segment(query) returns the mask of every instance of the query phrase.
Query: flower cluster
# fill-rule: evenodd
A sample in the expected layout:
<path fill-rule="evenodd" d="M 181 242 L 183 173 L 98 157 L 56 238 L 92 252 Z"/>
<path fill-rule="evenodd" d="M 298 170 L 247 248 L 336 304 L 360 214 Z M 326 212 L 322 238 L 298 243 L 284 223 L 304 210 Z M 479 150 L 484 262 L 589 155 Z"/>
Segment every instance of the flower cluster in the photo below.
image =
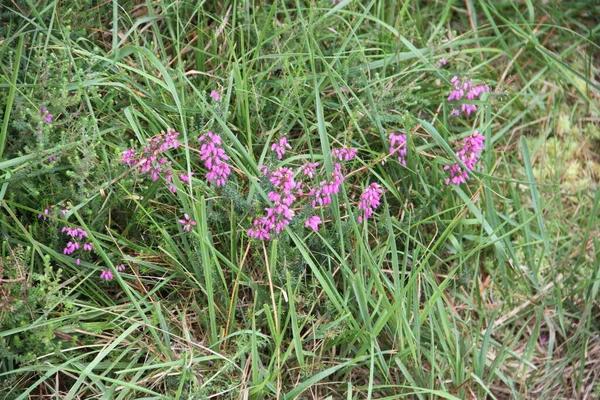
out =
<path fill-rule="evenodd" d="M 362 212 L 362 215 L 358 215 L 358 222 L 361 223 L 365 220 L 372 216 L 374 211 L 380 204 L 380 199 L 383 191 L 378 183 L 371 183 L 364 191 L 361 197 L 358 207 Z"/>
<path fill-rule="evenodd" d="M 318 205 L 323 206 L 331 203 L 332 200 L 331 195 L 335 194 L 339 194 L 340 186 L 344 182 L 345 178 L 342 172 L 342 168 L 341 164 L 337 163 L 333 163 L 334 170 L 330 179 L 325 181 L 320 181 L 320 188 L 316 189 L 311 189 L 308 196 L 313 196 L 312 206 L 315 207 Z"/>
<path fill-rule="evenodd" d="M 164 131 L 159 135 L 153 138 L 148 139 L 145 147 L 141 154 L 136 154 L 135 149 L 130 149 L 123 152 L 121 160 L 124 164 L 136 166 L 141 173 L 151 175 L 153 181 L 157 181 L 162 171 L 166 169 L 165 178 L 170 185 L 169 189 L 172 191 L 177 191 L 172 184 L 172 171 L 170 168 L 171 163 L 163 154 L 169 149 L 180 147 L 177 139 L 179 133 L 168 127 L 166 135 Z"/>
<path fill-rule="evenodd" d="M 389 155 L 397 155 L 397 159 L 400 164 L 406 166 L 407 145 L 406 144 L 406 134 L 396 134 L 390 131 L 389 138 L 390 142 Z"/>
<path fill-rule="evenodd" d="M 450 80 L 454 87 L 454 88 L 447 100 L 451 101 L 455 100 L 459 101 L 464 99 L 471 100 L 479 99 L 483 94 L 490 91 L 490 89 L 486 84 L 478 85 L 473 85 L 472 81 L 468 79 L 463 79 L 461 83 L 456 75 Z M 474 104 L 465 103 L 461 105 L 461 110 L 468 115 L 477 111 L 477 106 Z M 451 114 L 456 116 L 460 115 L 460 111 L 456 108 L 452 110 Z"/>
<path fill-rule="evenodd" d="M 71 228 L 66 226 L 62 228 L 61 232 L 66 233 L 66 235 L 71 237 L 65 248 L 63 250 L 63 254 L 68 255 L 72 254 L 77 251 L 81 248 L 85 251 L 93 251 L 93 245 L 91 242 L 83 243 L 85 238 L 88 236 L 87 232 L 81 228 Z M 76 260 L 76 264 L 80 266 L 80 259 L 79 256 Z"/>
<path fill-rule="evenodd" d="M 49 113 L 45 106 L 40 109 L 43 119 L 43 121 L 46 123 L 52 123 L 53 114 Z"/>
<path fill-rule="evenodd" d="M 480 152 L 482 151 L 485 138 L 485 136 L 480 134 L 477 130 L 471 136 L 464 139 L 464 145 L 463 149 L 456 153 L 459 158 L 469 170 L 473 171 L 480 156 Z M 468 171 L 464 170 L 458 163 L 451 165 L 446 165 L 443 170 L 449 170 L 450 177 L 445 180 L 447 185 L 451 183 L 458 185 L 461 183 L 465 183 L 468 176 Z"/>
<path fill-rule="evenodd" d="M 197 224 L 195 221 L 191 220 L 190 216 L 186 213 L 185 215 L 184 213 L 184 219 L 180 219 L 179 222 L 180 223 L 184 226 L 181 228 L 185 231 L 190 232 L 192 227 L 196 225 Z"/>
<path fill-rule="evenodd" d="M 100 278 L 106 280 L 104 281 L 109 281 L 113 279 L 115 277 L 114 276 L 110 269 L 106 269 L 101 272 Z M 126 270 L 126 266 L 123 264 L 116 266 L 117 271 L 121 272 L 125 270 Z"/>
<path fill-rule="evenodd" d="M 216 102 L 219 102 L 221 98 L 221 94 L 215 90 L 212 90 L 209 96 Z"/>
<path fill-rule="evenodd" d="M 308 163 L 301 166 L 301 170 L 304 175 L 312 179 L 316 172 L 316 168 L 320 165 L 318 164 L 320 163 L 317 162 L 313 163 Z"/>
<path fill-rule="evenodd" d="M 271 173 L 266 172 L 270 181 L 276 190 L 268 193 L 269 200 L 273 203 L 273 207 L 265 207 L 266 216 L 254 220 L 253 224 L 254 228 L 250 228 L 248 231 L 249 236 L 263 240 L 271 238 L 271 231 L 279 233 L 288 225 L 295 215 L 292 206 L 297 197 L 293 194 L 303 194 L 300 190 L 302 183 L 294 181 L 294 172 L 289 168 L 279 168 Z"/>
<path fill-rule="evenodd" d="M 282 136 L 279 140 L 279 142 L 275 143 L 271 146 L 271 150 L 276 152 L 277 156 L 278 159 L 281 160 L 285 154 L 287 150 L 285 149 L 292 149 L 287 140 L 286 136 Z"/>
<path fill-rule="evenodd" d="M 335 149 L 331 150 L 331 155 L 339 159 L 339 161 L 349 161 L 356 157 L 357 152 L 357 148 L 341 148 L 339 149 Z"/>
<path fill-rule="evenodd" d="M 222 147 L 222 140 L 220 136 L 210 131 L 205 135 L 200 136 L 198 140 L 201 144 L 200 153 L 200 157 L 208 171 L 205 176 L 208 182 L 213 183 L 218 187 L 220 186 L 224 186 L 231 172 L 230 166 L 226 162 L 229 158 Z"/>

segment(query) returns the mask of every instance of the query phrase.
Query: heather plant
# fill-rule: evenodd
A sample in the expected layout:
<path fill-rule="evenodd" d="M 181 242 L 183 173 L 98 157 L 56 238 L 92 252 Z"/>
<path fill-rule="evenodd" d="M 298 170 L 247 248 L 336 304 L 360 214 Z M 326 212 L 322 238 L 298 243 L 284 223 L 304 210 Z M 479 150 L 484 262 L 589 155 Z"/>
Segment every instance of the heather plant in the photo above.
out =
<path fill-rule="evenodd" d="M 327 0 L 260 2 L 151 2 L 67 3 L 43 0 L 0 5 L 0 93 L 0 236 L 3 240 L 0 279 L 0 397 L 24 399 L 30 397 L 131 399 L 234 398 L 574 398 L 596 391 L 594 353 L 600 348 L 597 334 L 598 226 L 596 96 L 597 17 L 584 5 L 533 4 Z"/>

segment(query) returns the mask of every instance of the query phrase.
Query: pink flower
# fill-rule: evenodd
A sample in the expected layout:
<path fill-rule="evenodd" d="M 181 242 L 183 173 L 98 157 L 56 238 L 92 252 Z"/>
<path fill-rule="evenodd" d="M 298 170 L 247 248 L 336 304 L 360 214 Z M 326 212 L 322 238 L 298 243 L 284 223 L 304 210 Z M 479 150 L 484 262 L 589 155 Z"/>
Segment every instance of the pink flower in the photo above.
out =
<path fill-rule="evenodd" d="M 318 161 L 314 163 L 308 163 L 304 165 L 301 166 L 302 173 L 310 178 L 313 178 L 316 172 L 316 169 L 319 165 Z"/>
<path fill-rule="evenodd" d="M 355 148 L 342 148 L 338 149 L 333 149 L 330 154 L 334 157 L 336 157 L 341 161 L 349 161 L 353 159 L 356 155 L 357 153 L 357 149 Z"/>
<path fill-rule="evenodd" d="M 466 78 L 463 78 L 462 83 L 456 75 L 450 80 L 454 87 L 454 88 L 447 100 L 451 101 L 455 100 L 459 101 L 464 99 L 471 100 L 479 99 L 485 93 L 490 91 L 490 88 L 486 85 L 473 85 L 472 81 Z M 477 111 L 477 106 L 473 104 L 463 103 L 460 109 L 468 115 Z M 451 115 L 459 115 L 459 112 L 456 108 L 452 110 Z"/>
<path fill-rule="evenodd" d="M 46 123 L 52 123 L 53 114 L 47 112 L 49 111 L 44 107 L 42 107 L 41 110 L 40 110 L 43 117 L 43 121 Z"/>
<path fill-rule="evenodd" d="M 254 220 L 254 228 L 249 229 L 247 232 L 250 237 L 255 238 L 261 240 L 270 240 L 269 230 L 273 229 L 267 218 L 263 217 L 264 218 Z"/>
<path fill-rule="evenodd" d="M 105 280 L 108 281 L 112 280 L 114 277 L 112 273 L 108 268 L 107 270 L 103 270 L 101 273 L 100 278 Z"/>
<path fill-rule="evenodd" d="M 185 183 L 187 184 L 191 183 L 190 182 L 191 177 L 194 175 L 194 172 L 190 172 L 189 174 L 183 174 L 179 175 L 180 180 Z"/>
<path fill-rule="evenodd" d="M 310 228 L 311 228 L 315 231 L 318 231 L 319 227 L 319 226 L 322 222 L 321 218 L 318 216 L 313 216 L 311 217 L 305 221 L 305 227 Z"/>
<path fill-rule="evenodd" d="M 221 98 L 221 97 L 220 93 L 215 90 L 212 90 L 210 94 L 210 96 L 215 102 L 219 102 Z"/>
<path fill-rule="evenodd" d="M 208 171 L 205 176 L 208 182 L 213 183 L 218 187 L 220 186 L 224 186 L 231 172 L 230 166 L 225 162 L 229 159 L 222 147 L 222 139 L 218 134 L 208 131 L 206 135 L 202 135 L 198 140 L 202 143 L 200 150 L 200 157 Z"/>
<path fill-rule="evenodd" d="M 456 153 L 458 157 L 469 170 L 473 171 L 480 156 L 480 154 L 483 149 L 483 145 L 485 140 L 485 136 L 481 135 L 477 130 L 472 135 L 463 140 L 464 145 L 462 150 Z M 468 177 L 468 171 L 463 169 L 457 162 L 456 164 L 444 166 L 444 170 L 449 170 L 450 177 L 445 181 L 448 186 L 451 183 L 458 185 L 461 183 L 465 183 Z"/>
<path fill-rule="evenodd" d="M 44 214 L 39 214 L 37 215 L 38 219 L 44 218 L 42 219 L 47 220 L 47 216 L 49 216 L 49 209 L 45 209 L 44 212 Z"/>
<path fill-rule="evenodd" d="M 90 242 L 83 245 L 83 250 L 86 251 L 92 251 L 93 249 L 93 243 Z"/>
<path fill-rule="evenodd" d="M 439 61 L 437 65 L 439 67 L 445 66 L 447 63 L 447 61 L 443 56 Z"/>
<path fill-rule="evenodd" d="M 368 218 L 373 215 L 374 211 L 380 204 L 380 198 L 383 193 L 383 191 L 378 183 L 371 183 L 364 191 L 362 195 L 358 206 L 359 210 L 362 210 L 363 215 L 358 217 L 358 222 L 361 223 Z"/>
<path fill-rule="evenodd" d="M 185 219 L 180 219 L 179 222 L 180 223 L 184 226 L 181 228 L 185 231 L 190 232 L 192 227 L 196 225 L 196 222 L 190 219 L 190 217 L 187 213 L 183 215 Z"/>
<path fill-rule="evenodd" d="M 396 134 L 392 132 L 389 135 L 390 143 L 389 154 L 392 155 L 396 154 L 398 155 L 397 159 L 400 164 L 406 166 L 407 145 L 406 144 L 406 134 Z"/>
<path fill-rule="evenodd" d="M 125 270 L 126 270 L 127 267 L 123 264 L 119 264 L 121 265 L 116 266 L 116 269 L 121 272 Z"/>
<path fill-rule="evenodd" d="M 279 141 L 278 143 L 275 143 L 271 146 L 271 150 L 276 152 L 277 154 L 278 159 L 281 160 L 285 154 L 287 150 L 285 149 L 292 149 L 287 140 L 286 136 L 282 136 Z"/>

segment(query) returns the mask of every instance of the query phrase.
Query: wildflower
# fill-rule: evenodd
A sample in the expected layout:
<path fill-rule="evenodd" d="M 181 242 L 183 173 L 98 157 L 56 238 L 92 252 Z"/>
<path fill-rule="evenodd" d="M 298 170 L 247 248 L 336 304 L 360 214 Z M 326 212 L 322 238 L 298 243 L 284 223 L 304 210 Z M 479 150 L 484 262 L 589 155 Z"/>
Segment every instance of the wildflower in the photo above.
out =
<path fill-rule="evenodd" d="M 215 90 L 212 90 L 210 94 L 210 96 L 215 102 L 219 102 L 221 98 L 221 97 L 220 93 Z"/>
<path fill-rule="evenodd" d="M 473 85 L 472 81 L 468 79 L 463 79 L 461 83 L 456 75 L 451 80 L 451 82 L 454 87 L 450 95 L 447 99 L 449 101 L 457 100 L 457 101 L 465 99 L 468 100 L 474 100 L 480 98 L 485 93 L 490 91 L 490 88 L 486 85 Z M 477 105 L 465 103 L 461 105 L 461 110 L 468 115 L 477 111 Z M 450 115 L 459 115 L 459 111 L 457 109 L 453 109 Z"/>
<path fill-rule="evenodd" d="M 406 144 L 406 134 L 396 134 L 392 132 L 389 135 L 390 143 L 389 154 L 392 155 L 396 154 L 398 155 L 397 159 L 400 164 L 406 166 L 407 145 Z"/>
<path fill-rule="evenodd" d="M 100 278 L 105 280 L 108 281 L 112 280 L 114 277 L 112 273 L 108 268 L 107 270 L 103 270 L 101 273 Z"/>
<path fill-rule="evenodd" d="M 120 272 L 125 271 L 127 267 L 123 264 L 119 264 L 121 265 L 116 266 L 116 269 Z"/>
<path fill-rule="evenodd" d="M 189 174 L 183 174 L 179 175 L 180 180 L 185 183 L 188 184 L 190 184 L 191 177 L 194 175 L 194 172 L 190 172 Z"/>
<path fill-rule="evenodd" d="M 349 161 L 353 159 L 356 155 L 357 153 L 357 149 L 355 148 L 342 148 L 338 149 L 333 149 L 330 154 L 334 157 L 336 157 L 341 161 Z"/>
<path fill-rule="evenodd" d="M 38 214 L 37 217 L 39 219 L 44 218 L 42 219 L 47 220 L 47 216 L 49 216 L 49 209 L 45 209 L 44 212 L 44 214 Z"/>
<path fill-rule="evenodd" d="M 259 172 L 263 175 L 268 175 L 268 168 L 264 165 L 260 165 L 258 166 Z"/>
<path fill-rule="evenodd" d="M 214 183 L 217 187 L 224 186 L 231 171 L 229 165 L 225 162 L 229 159 L 222 147 L 222 140 L 220 136 L 209 131 L 206 135 L 200 136 L 198 140 L 202 143 L 200 150 L 200 158 L 204 163 L 205 167 L 209 170 L 205 176 L 208 182 Z"/>
<path fill-rule="evenodd" d="M 343 2 L 341 1 L 343 0 L 332 0 L 332 1 L 334 4 L 339 3 Z"/>
<path fill-rule="evenodd" d="M 437 64 L 438 67 L 440 68 L 446 65 L 447 63 L 447 62 L 446 58 L 442 57 Z"/>
<path fill-rule="evenodd" d="M 88 251 L 92 251 L 93 249 L 93 243 L 90 242 L 83 245 L 83 250 Z"/>
<path fill-rule="evenodd" d="M 309 227 L 313 229 L 314 231 L 318 231 L 319 227 L 319 226 L 322 222 L 321 218 L 318 216 L 313 216 L 311 217 L 305 221 L 305 227 Z"/>
<path fill-rule="evenodd" d="M 190 217 L 187 213 L 183 215 L 185 219 L 180 219 L 179 222 L 180 223 L 184 226 L 181 228 L 185 231 L 190 232 L 192 227 L 196 225 L 196 222 L 190 219 Z"/>
<path fill-rule="evenodd" d="M 253 224 L 255 228 L 250 228 L 247 232 L 250 237 L 255 238 L 261 240 L 270 240 L 269 230 L 272 228 L 267 218 L 263 217 L 264 218 L 254 220 Z"/>
<path fill-rule="evenodd" d="M 366 220 L 372 215 L 374 211 L 380 204 L 380 198 L 383 192 L 379 184 L 377 183 L 371 183 L 364 191 L 362 195 L 358 206 L 359 210 L 362 210 L 363 214 L 358 216 L 358 222 L 361 223 Z"/>
<path fill-rule="evenodd" d="M 46 123 L 52 123 L 53 114 L 49 113 L 47 109 L 44 107 L 42 107 L 41 110 L 40 110 L 43 117 L 43 121 Z"/>
<path fill-rule="evenodd" d="M 477 130 L 471 136 L 466 138 L 463 140 L 464 144 L 463 149 L 456 153 L 458 157 L 469 170 L 473 171 L 480 156 L 480 154 L 483 148 L 483 144 L 485 140 L 485 136 L 481 135 Z M 461 183 L 465 183 L 468 176 L 468 171 L 464 169 L 457 163 L 452 165 L 446 165 L 443 170 L 449 170 L 450 177 L 445 181 L 448 186 L 451 183 L 458 185 Z"/>
<path fill-rule="evenodd" d="M 286 148 L 288 149 L 292 149 L 287 140 L 286 136 L 282 136 L 279 141 L 278 143 L 275 143 L 271 146 L 271 150 L 276 152 L 277 154 L 278 159 L 281 160 L 286 152 Z"/>
<path fill-rule="evenodd" d="M 121 160 L 124 164 L 131 165 L 135 165 L 141 173 L 147 174 L 151 176 L 153 181 L 157 181 L 160 177 L 162 172 L 165 171 L 167 182 L 172 183 L 172 171 L 170 167 L 172 163 L 167 161 L 166 157 L 162 156 L 167 150 L 180 147 L 177 138 L 180 134 L 171 128 L 167 128 L 167 132 L 161 131 L 161 135 L 148 139 L 145 147 L 139 155 L 136 154 L 135 149 L 130 149 L 123 152 Z M 177 191 L 172 184 L 168 189 L 174 192 Z"/>
<path fill-rule="evenodd" d="M 54 155 L 50 157 L 47 159 L 47 163 L 48 161 L 49 163 L 55 161 L 57 159 L 57 155 Z"/>
<path fill-rule="evenodd" d="M 320 165 L 318 164 L 320 163 L 317 162 L 313 163 L 308 163 L 304 165 L 301 166 L 302 173 L 312 179 L 316 172 L 316 168 Z"/>

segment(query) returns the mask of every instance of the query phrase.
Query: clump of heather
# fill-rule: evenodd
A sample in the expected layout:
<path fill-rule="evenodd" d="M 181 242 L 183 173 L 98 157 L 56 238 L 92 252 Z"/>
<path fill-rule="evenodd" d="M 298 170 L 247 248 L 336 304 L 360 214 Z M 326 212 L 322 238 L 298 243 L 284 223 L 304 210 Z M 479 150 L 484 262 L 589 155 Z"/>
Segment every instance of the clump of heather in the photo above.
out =
<path fill-rule="evenodd" d="M 334 157 L 338 158 L 339 161 L 349 161 L 356 157 L 357 152 L 357 148 L 338 148 L 340 149 L 335 149 L 331 150 L 331 155 Z"/>
<path fill-rule="evenodd" d="M 397 157 L 398 162 L 406 167 L 407 144 L 406 146 L 406 134 L 397 134 L 390 131 L 389 137 L 390 143 L 389 154 Z"/>
<path fill-rule="evenodd" d="M 61 231 L 71 238 L 63 250 L 63 254 L 70 255 L 81 249 L 84 251 L 92 252 L 93 248 L 93 244 L 90 242 L 85 243 L 84 237 L 86 239 L 88 235 L 86 231 L 81 228 L 72 228 L 64 226 Z M 80 259 L 81 258 L 77 257 L 76 262 L 77 265 L 80 265 Z"/>
<path fill-rule="evenodd" d="M 172 171 L 170 167 L 172 163 L 163 155 L 168 149 L 174 149 L 179 147 L 179 143 L 177 139 L 179 133 L 168 127 L 167 133 L 163 132 L 154 138 L 148 139 L 145 147 L 140 154 L 136 153 L 135 149 L 126 150 L 122 155 L 122 162 L 128 165 L 137 167 L 141 173 L 151 175 L 153 181 L 157 181 L 160 177 L 162 172 L 165 171 L 165 178 L 168 183 L 172 184 Z M 171 185 L 170 189 L 173 191 L 174 187 Z"/>
<path fill-rule="evenodd" d="M 463 140 L 464 144 L 463 148 L 458 152 L 456 154 L 469 170 L 473 171 L 480 156 L 483 146 L 485 140 L 485 136 L 480 134 L 477 130 L 471 135 Z M 450 177 L 446 179 L 446 185 L 451 183 L 458 185 L 461 183 L 465 183 L 468 176 L 468 171 L 463 169 L 457 162 L 456 164 L 444 166 L 444 170 L 449 170 Z"/>
<path fill-rule="evenodd" d="M 374 211 L 380 204 L 383 191 L 378 183 L 371 183 L 364 191 L 358 204 L 359 214 L 362 212 L 362 215 L 357 216 L 358 222 L 361 223 L 366 220 L 373 215 Z"/>
<path fill-rule="evenodd" d="M 287 151 L 286 149 L 290 149 L 291 150 L 292 148 L 288 142 L 286 136 L 282 136 L 277 143 L 275 143 L 271 146 L 271 150 L 276 152 L 277 156 L 278 159 L 281 160 Z"/>
<path fill-rule="evenodd" d="M 100 277 L 102 279 L 106 281 L 111 281 L 114 277 L 114 276 L 110 269 L 106 269 L 101 272 Z M 115 267 L 116 268 L 118 272 L 122 272 L 126 270 L 126 265 L 122 264 Z"/>
<path fill-rule="evenodd" d="M 447 100 L 450 101 L 471 100 L 480 99 L 483 94 L 490 91 L 490 89 L 486 84 L 474 85 L 470 79 L 464 78 L 461 81 L 456 75 L 450 80 L 454 87 L 454 88 Z M 478 110 L 476 104 L 462 103 L 460 110 L 468 115 Z M 455 107 L 450 114 L 460 116 L 460 111 Z"/>
<path fill-rule="evenodd" d="M 198 140 L 201 144 L 200 153 L 200 157 L 208 171 L 205 176 L 208 182 L 215 184 L 216 187 L 224 186 L 231 172 L 230 167 L 227 162 L 229 158 L 222 147 L 222 139 L 218 134 L 208 131 L 206 135 L 200 136 Z"/>

